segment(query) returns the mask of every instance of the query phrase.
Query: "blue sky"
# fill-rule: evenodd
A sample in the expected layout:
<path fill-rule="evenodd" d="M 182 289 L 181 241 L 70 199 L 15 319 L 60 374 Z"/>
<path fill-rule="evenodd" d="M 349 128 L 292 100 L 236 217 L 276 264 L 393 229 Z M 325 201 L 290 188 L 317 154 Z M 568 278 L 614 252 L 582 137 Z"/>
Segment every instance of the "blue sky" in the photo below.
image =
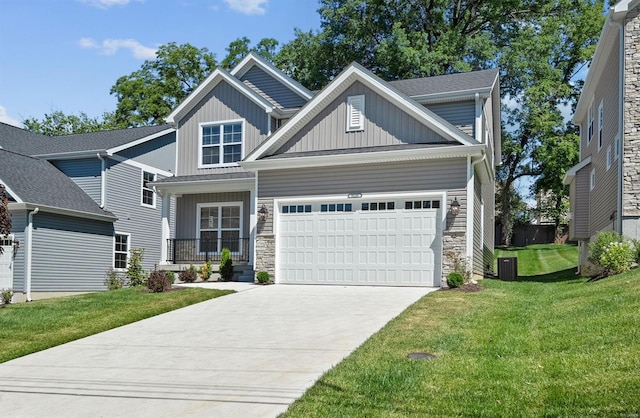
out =
<path fill-rule="evenodd" d="M 188 43 L 200 48 L 207 47 L 220 62 L 226 55 L 225 48 L 236 38 L 247 36 L 255 45 L 261 38 L 272 37 L 282 44 L 292 39 L 296 27 L 306 31 L 319 28 L 318 2 L 314 0 L 1 0 L 0 9 L 3 17 L 0 27 L 0 121 L 20 126 L 21 121 L 30 117 L 40 118 L 55 109 L 74 114 L 84 112 L 93 118 L 116 108 L 116 99 L 108 93 L 118 78 L 139 69 L 145 59 L 153 59 L 156 47 L 171 42 Z"/>

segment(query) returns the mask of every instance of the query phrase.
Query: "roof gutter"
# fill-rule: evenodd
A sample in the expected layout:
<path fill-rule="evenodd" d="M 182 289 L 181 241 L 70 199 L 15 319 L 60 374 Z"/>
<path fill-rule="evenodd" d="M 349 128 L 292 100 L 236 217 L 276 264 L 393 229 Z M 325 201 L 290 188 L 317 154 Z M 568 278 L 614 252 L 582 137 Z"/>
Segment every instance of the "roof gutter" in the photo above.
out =
<path fill-rule="evenodd" d="M 11 211 L 20 210 L 35 210 L 36 208 L 44 212 L 76 217 L 96 220 L 108 222 L 113 222 L 119 218 L 113 215 L 102 215 L 93 213 L 70 209 L 61 208 L 52 206 L 29 203 L 25 203 L 9 202 L 9 208 Z"/>
<path fill-rule="evenodd" d="M 33 157 L 38 158 L 49 160 L 54 160 L 58 159 L 63 160 L 79 159 L 88 158 L 94 158 L 97 153 L 103 156 L 107 156 L 107 151 L 104 149 L 97 149 L 93 150 L 88 150 L 78 151 L 59 153 L 54 153 L 33 155 Z"/>

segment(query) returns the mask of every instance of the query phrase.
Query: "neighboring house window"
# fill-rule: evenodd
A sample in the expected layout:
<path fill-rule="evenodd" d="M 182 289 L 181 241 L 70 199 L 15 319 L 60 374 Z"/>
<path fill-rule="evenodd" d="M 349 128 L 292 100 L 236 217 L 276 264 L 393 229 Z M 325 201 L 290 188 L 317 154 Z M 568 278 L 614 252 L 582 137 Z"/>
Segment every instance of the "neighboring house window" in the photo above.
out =
<path fill-rule="evenodd" d="M 620 154 L 620 138 L 618 134 L 614 140 L 614 160 L 616 160 L 619 158 Z"/>
<path fill-rule="evenodd" d="M 241 247 L 240 244 L 240 235 L 242 220 L 242 203 L 239 202 L 207 203 L 197 205 L 197 227 L 199 243 L 199 252 L 219 253 L 223 248 L 227 248 L 232 252 L 239 252 Z"/>
<path fill-rule="evenodd" d="M 347 99 L 347 131 L 357 131 L 364 130 L 364 121 L 365 99 L 365 95 L 359 95 L 357 96 L 349 96 Z"/>
<path fill-rule="evenodd" d="M 595 173 L 595 169 L 592 169 L 590 173 L 590 190 L 593 190 L 595 186 L 596 177 Z"/>
<path fill-rule="evenodd" d="M 243 125 L 242 121 L 230 121 L 214 124 L 201 124 L 200 166 L 233 165 L 242 159 L 242 151 Z"/>
<path fill-rule="evenodd" d="M 591 103 L 588 110 L 588 134 L 587 141 L 588 145 L 591 141 L 594 133 L 594 123 L 593 106 L 593 102 L 591 102 Z"/>
<path fill-rule="evenodd" d="M 114 258 L 113 267 L 116 269 L 126 269 L 129 249 L 129 244 L 130 234 L 117 234 L 116 232 L 114 239 Z"/>
<path fill-rule="evenodd" d="M 612 160 L 612 152 L 611 145 L 609 145 L 607 149 L 606 158 L 606 169 L 609 170 L 611 166 Z"/>
<path fill-rule="evenodd" d="M 142 173 L 142 205 L 148 206 L 155 207 L 155 195 L 154 190 L 148 184 L 156 180 L 156 174 L 144 171 Z"/>
<path fill-rule="evenodd" d="M 598 150 L 602 149 L 603 143 L 603 134 L 604 116 L 603 103 L 601 100 L 601 102 L 598 109 L 598 125 L 599 129 L 598 134 Z"/>

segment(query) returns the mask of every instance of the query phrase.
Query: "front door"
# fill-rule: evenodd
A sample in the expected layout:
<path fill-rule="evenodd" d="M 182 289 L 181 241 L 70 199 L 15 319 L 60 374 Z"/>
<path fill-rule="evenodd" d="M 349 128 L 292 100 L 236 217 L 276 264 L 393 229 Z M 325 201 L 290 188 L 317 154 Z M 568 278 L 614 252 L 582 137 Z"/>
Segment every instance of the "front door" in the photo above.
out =
<path fill-rule="evenodd" d="M 13 253 L 14 249 L 13 244 L 13 235 L 8 237 L 0 237 L 0 245 L 3 251 L 0 255 L 0 290 L 4 289 L 13 288 Z"/>

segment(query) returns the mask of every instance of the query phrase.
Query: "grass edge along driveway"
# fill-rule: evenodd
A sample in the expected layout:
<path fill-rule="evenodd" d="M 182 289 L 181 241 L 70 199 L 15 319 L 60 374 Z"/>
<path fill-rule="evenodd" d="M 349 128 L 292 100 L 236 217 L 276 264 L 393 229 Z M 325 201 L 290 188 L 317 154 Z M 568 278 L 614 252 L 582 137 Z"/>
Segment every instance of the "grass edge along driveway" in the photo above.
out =
<path fill-rule="evenodd" d="M 582 416 L 639 416 L 640 405 L 640 270 L 592 283 L 568 273 L 577 258 L 577 254 L 564 261 L 547 261 L 559 274 L 541 268 L 537 276 L 528 272 L 524 281 L 508 282 L 493 280 L 480 281 L 486 290 L 476 293 L 438 291 L 425 296 L 395 319 L 336 367 L 328 372 L 300 399 L 294 403 L 282 417 L 415 417 L 483 416 L 492 417 Z M 537 247 L 511 250 L 524 262 L 539 256 L 525 252 L 556 251 Z M 406 354 L 417 351 L 437 354 L 437 360 L 417 361 L 408 359 Z M 520 271 L 536 268 L 524 264 Z"/>
<path fill-rule="evenodd" d="M 161 293 L 148 293 L 145 289 L 129 288 L 112 291 L 92 293 L 81 295 L 41 300 L 25 303 L 8 305 L 0 309 L 0 363 L 91 335 L 200 302 L 233 293 L 235 291 L 194 288 L 189 288 Z"/>

